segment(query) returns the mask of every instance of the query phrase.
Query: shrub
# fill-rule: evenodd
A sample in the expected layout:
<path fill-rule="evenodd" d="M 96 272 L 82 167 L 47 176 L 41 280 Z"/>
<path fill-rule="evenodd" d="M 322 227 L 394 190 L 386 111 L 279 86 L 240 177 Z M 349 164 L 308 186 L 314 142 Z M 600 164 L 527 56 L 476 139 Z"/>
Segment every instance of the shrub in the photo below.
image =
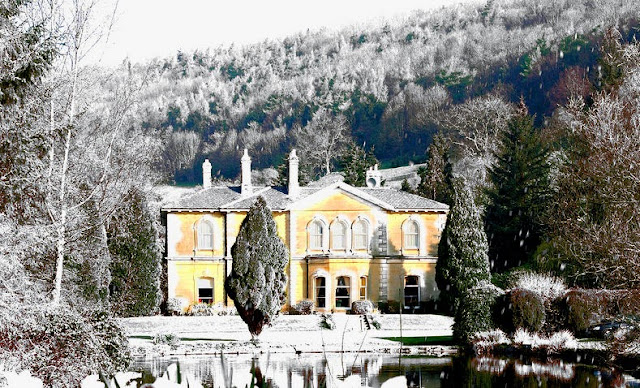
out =
<path fill-rule="evenodd" d="M 181 315 L 183 314 L 182 303 L 181 299 L 177 298 L 169 298 L 167 301 L 167 312 L 171 315 Z"/>
<path fill-rule="evenodd" d="M 400 302 L 391 300 L 392 301 L 383 302 L 379 302 L 378 304 L 378 308 L 382 313 L 389 314 L 396 314 L 400 312 Z"/>
<path fill-rule="evenodd" d="M 167 345 L 173 349 L 177 348 L 180 343 L 180 338 L 176 334 L 172 333 L 156 333 L 152 341 L 153 345 Z"/>
<path fill-rule="evenodd" d="M 292 315 L 308 315 L 312 314 L 314 307 L 314 302 L 311 300 L 303 300 L 301 301 L 300 301 L 296 304 L 290 307 L 289 313 Z"/>
<path fill-rule="evenodd" d="M 471 342 L 474 353 L 478 355 L 490 354 L 496 346 L 502 345 L 510 343 L 509 339 L 505 333 L 501 330 L 497 329 L 498 330 L 493 330 L 475 333 L 471 338 Z"/>
<path fill-rule="evenodd" d="M 510 332 L 521 327 L 531 331 L 536 332 L 541 329 L 545 319 L 545 309 L 543 300 L 537 293 L 523 289 L 517 289 L 509 292 L 511 323 L 511 328 Z"/>
<path fill-rule="evenodd" d="M 321 314 L 320 317 L 319 327 L 322 329 L 326 329 L 331 330 L 335 329 L 336 325 L 333 319 L 332 314 Z"/>
<path fill-rule="evenodd" d="M 546 274 L 542 274 L 531 272 L 520 272 L 513 275 L 515 279 L 511 285 L 512 288 L 516 288 L 531 291 L 546 300 L 550 300 L 558 298 L 562 296 L 566 293 L 567 288 L 563 280 L 557 277 Z"/>
<path fill-rule="evenodd" d="M 215 305 L 203 303 L 198 303 L 190 306 L 188 310 L 187 314 L 193 316 L 210 316 L 219 315 Z"/>
<path fill-rule="evenodd" d="M 591 326 L 607 318 L 608 314 L 607 299 L 606 293 L 598 290 L 582 290 L 576 289 L 568 292 L 564 300 L 565 301 L 564 312 L 567 318 L 566 323 L 567 328 L 575 333 L 583 333 Z"/>
<path fill-rule="evenodd" d="M 487 331 L 493 329 L 494 325 L 491 314 L 494 305 L 497 297 L 504 292 L 488 282 L 481 282 L 479 285 L 464 292 L 463 296 L 459 302 L 459 307 L 456 309 L 455 320 L 453 327 L 453 336 L 459 342 L 465 344 L 469 344 L 473 335 L 478 332 Z"/>
<path fill-rule="evenodd" d="M 352 302 L 351 311 L 352 314 L 369 314 L 373 312 L 373 304 L 368 300 L 357 300 Z"/>
<path fill-rule="evenodd" d="M 29 369 L 35 377 L 41 378 L 45 386 L 61 387 L 78 386 L 83 378 L 98 371 L 106 375 L 111 375 L 118 371 L 125 370 L 130 362 L 127 340 L 117 323 L 106 311 L 89 311 L 83 316 L 66 306 L 56 308 L 31 306 L 15 313 L 17 319 L 5 320 L 0 324 L 0 359 L 9 360 L 20 369 Z"/>

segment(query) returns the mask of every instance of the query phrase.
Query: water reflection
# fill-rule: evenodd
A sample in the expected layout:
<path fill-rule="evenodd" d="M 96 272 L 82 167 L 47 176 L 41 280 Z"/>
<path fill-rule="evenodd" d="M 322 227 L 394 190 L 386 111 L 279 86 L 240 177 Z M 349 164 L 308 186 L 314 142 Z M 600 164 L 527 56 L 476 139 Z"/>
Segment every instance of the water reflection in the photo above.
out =
<path fill-rule="evenodd" d="M 234 355 L 198 357 L 194 356 L 168 358 L 138 359 L 133 366 L 133 370 L 144 371 L 142 378 L 130 386 L 139 386 L 143 383 L 152 383 L 155 376 L 169 376 L 171 381 L 176 381 L 177 376 L 192 387 L 196 381 L 204 387 L 242 387 L 251 386 L 252 381 L 260 386 L 275 387 L 386 387 L 473 387 L 625 387 L 631 378 L 618 372 L 579 364 L 566 363 L 560 360 L 541 361 L 484 357 L 480 358 L 429 358 L 423 357 L 399 359 L 388 355 L 346 354 L 304 354 L 300 355 L 282 354 L 265 354 L 255 357 L 248 355 Z"/>

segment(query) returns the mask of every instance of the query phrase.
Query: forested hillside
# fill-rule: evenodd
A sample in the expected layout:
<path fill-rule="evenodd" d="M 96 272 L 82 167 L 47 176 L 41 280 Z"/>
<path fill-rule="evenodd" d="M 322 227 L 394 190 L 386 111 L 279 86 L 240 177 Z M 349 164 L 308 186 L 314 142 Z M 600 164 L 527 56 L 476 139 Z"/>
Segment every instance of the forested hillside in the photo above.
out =
<path fill-rule="evenodd" d="M 609 26 L 617 26 L 626 42 L 635 38 L 640 17 L 637 4 L 632 0 L 530 1 L 489 0 L 485 5 L 458 5 L 427 12 L 417 12 L 404 20 L 359 28 L 348 28 L 339 32 L 309 31 L 279 41 L 267 40 L 255 45 L 189 52 L 178 52 L 176 56 L 130 67 L 130 71 L 138 73 L 146 80 L 136 124 L 162 139 L 161 169 L 167 181 L 191 184 L 199 182 L 201 161 L 206 157 L 214 160 L 214 171 L 222 178 L 235 178 L 238 174 L 240 150 L 245 147 L 250 149 L 256 169 L 278 165 L 291 147 L 303 145 L 309 132 L 301 129 L 327 130 L 326 122 L 336 131 L 343 145 L 332 152 L 331 169 L 340 168 L 339 161 L 344 146 L 352 142 L 373 151 L 385 167 L 405 164 L 409 161 L 423 161 L 433 134 L 440 129 L 457 142 L 466 155 L 483 157 L 495 147 L 495 134 L 513 110 L 511 104 L 523 97 L 538 126 L 572 95 L 589 96 L 599 84 L 603 73 L 598 64 L 603 34 Z M 327 168 L 310 170 L 315 176 L 325 173 Z"/>

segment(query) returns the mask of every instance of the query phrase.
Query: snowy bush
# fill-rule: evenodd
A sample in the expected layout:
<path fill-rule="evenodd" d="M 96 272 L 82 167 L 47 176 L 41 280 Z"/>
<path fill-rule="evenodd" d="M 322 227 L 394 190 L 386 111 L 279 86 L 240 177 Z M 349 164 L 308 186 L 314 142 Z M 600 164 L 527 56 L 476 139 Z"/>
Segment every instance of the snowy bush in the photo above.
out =
<path fill-rule="evenodd" d="M 475 333 L 471 338 L 471 342 L 473 350 L 476 355 L 490 354 L 495 347 L 500 345 L 509 344 L 510 341 L 506 334 L 500 329 L 495 329 L 497 330 L 493 330 Z"/>
<path fill-rule="evenodd" d="M 167 301 L 167 312 L 171 315 L 181 315 L 183 314 L 182 301 L 181 299 L 177 298 L 169 298 Z"/>
<path fill-rule="evenodd" d="M 40 378 L 46 386 L 58 387 L 77 386 L 84 377 L 97 371 L 107 375 L 126 369 L 130 361 L 127 339 L 115 320 L 103 311 L 88 311 L 81 315 L 67 306 L 59 307 L 40 307 L 32 306 L 14 312 L 16 318 L 5 320 L 0 323 L 0 359 L 10 360 L 17 370 L 30 370 L 34 377 Z"/>
<path fill-rule="evenodd" d="M 322 329 L 326 329 L 331 330 L 335 329 L 336 325 L 333 319 L 333 318 L 332 314 L 321 314 L 320 317 L 319 327 Z"/>
<path fill-rule="evenodd" d="M 303 300 L 301 301 L 300 301 L 296 304 L 290 307 L 289 313 L 292 315 L 308 315 L 312 314 L 314 306 L 314 302 L 311 300 Z"/>
<path fill-rule="evenodd" d="M 369 314 L 373 312 L 373 305 L 371 301 L 367 300 L 357 300 L 352 302 L 351 309 L 351 313 L 354 314 Z"/>
<path fill-rule="evenodd" d="M 527 346 L 531 346 L 531 349 L 539 351 L 543 351 L 549 354 L 554 354 L 559 353 L 565 350 L 575 350 L 577 347 L 577 342 L 572 333 L 567 330 L 563 330 L 553 333 L 548 336 L 531 333 L 525 329 L 520 328 L 515 331 L 513 338 L 513 345 L 518 347 Z"/>
<path fill-rule="evenodd" d="M 173 349 L 177 348 L 180 343 L 180 338 L 176 334 L 172 333 L 156 333 L 152 341 L 153 345 L 167 345 Z"/>
<path fill-rule="evenodd" d="M 517 328 L 513 336 L 513 344 L 517 346 L 527 345 L 531 345 L 533 341 L 533 337 L 531 333 L 527 330 L 523 328 Z"/>
<path fill-rule="evenodd" d="M 567 288 L 563 280 L 557 277 L 546 274 L 542 274 L 531 272 L 523 272 L 516 275 L 512 287 L 531 291 L 537 294 L 545 300 L 549 300 L 558 298 L 566 294 Z"/>
<path fill-rule="evenodd" d="M 218 315 L 218 311 L 215 305 L 203 303 L 196 303 L 198 304 L 191 305 L 188 310 L 188 315 L 197 316 L 211 316 Z"/>
<path fill-rule="evenodd" d="M 481 282 L 479 285 L 466 291 L 465 292 L 459 302 L 459 307 L 456 309 L 455 320 L 453 327 L 453 335 L 456 340 L 462 343 L 469 344 L 472 337 L 475 333 L 490 330 L 494 328 L 492 317 L 492 310 L 497 297 L 504 292 L 488 282 Z"/>
<path fill-rule="evenodd" d="M 566 330 L 562 330 L 552 334 L 549 338 L 549 342 L 548 349 L 549 353 L 558 353 L 564 350 L 570 349 L 574 351 L 577 347 L 577 341 L 574 336 L 570 331 Z"/>
<path fill-rule="evenodd" d="M 508 292 L 503 299 L 502 297 L 503 305 L 500 310 L 502 316 L 501 323 L 501 328 L 511 333 L 518 328 L 524 328 L 530 331 L 536 332 L 541 329 L 545 320 L 545 308 L 544 301 L 537 293 L 524 289 L 515 289 Z"/>

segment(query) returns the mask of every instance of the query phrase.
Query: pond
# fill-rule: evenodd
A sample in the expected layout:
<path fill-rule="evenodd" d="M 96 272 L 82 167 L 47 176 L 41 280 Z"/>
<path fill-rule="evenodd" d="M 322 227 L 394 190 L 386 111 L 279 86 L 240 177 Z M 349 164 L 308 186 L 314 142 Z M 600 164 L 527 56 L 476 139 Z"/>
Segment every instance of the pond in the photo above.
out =
<path fill-rule="evenodd" d="M 195 381 L 205 387 L 250 387 L 252 378 L 261 379 L 267 386 L 292 388 L 301 387 L 451 387 L 609 387 L 640 387 L 640 381 L 618 371 L 576 363 L 569 363 L 558 360 L 541 361 L 485 357 L 481 358 L 457 357 L 452 358 L 408 357 L 352 353 L 338 354 L 326 354 L 263 354 L 255 357 L 250 355 L 187 356 L 168 358 L 137 359 L 130 370 L 143 371 L 143 375 L 134 386 L 153 382 L 156 376 L 168 377 L 170 381 L 186 383 L 192 388 Z"/>

